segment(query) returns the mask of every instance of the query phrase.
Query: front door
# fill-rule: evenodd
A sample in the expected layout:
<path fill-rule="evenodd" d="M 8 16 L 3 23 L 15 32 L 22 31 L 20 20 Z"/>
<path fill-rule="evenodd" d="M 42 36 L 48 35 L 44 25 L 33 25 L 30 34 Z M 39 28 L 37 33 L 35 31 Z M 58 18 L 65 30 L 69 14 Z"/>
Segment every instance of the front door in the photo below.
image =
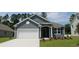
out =
<path fill-rule="evenodd" d="M 41 37 L 44 38 L 49 38 L 49 27 L 42 27 L 41 30 Z"/>

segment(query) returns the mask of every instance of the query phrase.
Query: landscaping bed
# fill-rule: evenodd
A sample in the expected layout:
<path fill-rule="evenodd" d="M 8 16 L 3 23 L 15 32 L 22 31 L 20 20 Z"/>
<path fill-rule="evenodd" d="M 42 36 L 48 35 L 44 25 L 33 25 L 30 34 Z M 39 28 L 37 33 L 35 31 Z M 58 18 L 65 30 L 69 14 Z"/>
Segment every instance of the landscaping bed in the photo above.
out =
<path fill-rule="evenodd" d="M 40 46 L 43 47 L 78 47 L 79 45 L 79 37 L 72 37 L 72 39 L 62 39 L 64 40 L 60 39 L 56 39 L 58 40 L 53 39 L 49 40 L 41 40 L 40 42 Z"/>

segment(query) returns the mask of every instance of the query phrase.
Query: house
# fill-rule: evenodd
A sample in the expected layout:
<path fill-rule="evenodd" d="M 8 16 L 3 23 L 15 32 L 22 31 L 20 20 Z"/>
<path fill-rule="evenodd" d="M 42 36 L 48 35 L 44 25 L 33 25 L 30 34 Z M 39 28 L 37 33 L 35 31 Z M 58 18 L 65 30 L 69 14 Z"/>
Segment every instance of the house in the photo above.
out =
<path fill-rule="evenodd" d="M 21 21 L 15 25 L 15 37 L 18 39 L 33 39 L 46 38 L 51 38 L 49 37 L 53 38 L 53 36 L 58 35 L 64 35 L 64 26 L 57 23 L 51 22 L 47 20 L 48 19 L 41 16 L 36 15 L 32 15 L 32 16 L 25 19 L 22 20 L 24 21 Z"/>
<path fill-rule="evenodd" d="M 0 37 L 12 37 L 13 35 L 14 30 L 9 27 L 5 25 L 0 23 Z"/>
<path fill-rule="evenodd" d="M 77 29 L 77 26 L 79 22 L 79 13 L 74 14 L 74 17 L 72 18 L 70 18 L 71 30 L 71 35 L 74 36 L 79 36 L 79 35 L 76 29 Z"/>

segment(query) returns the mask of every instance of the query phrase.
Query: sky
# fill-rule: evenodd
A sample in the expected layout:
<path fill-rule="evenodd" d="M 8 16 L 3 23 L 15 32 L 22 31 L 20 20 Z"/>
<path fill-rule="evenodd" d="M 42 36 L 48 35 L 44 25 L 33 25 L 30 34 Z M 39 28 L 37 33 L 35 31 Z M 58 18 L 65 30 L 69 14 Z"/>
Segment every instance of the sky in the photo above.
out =
<path fill-rule="evenodd" d="M 47 17 L 49 21 L 59 23 L 64 25 L 68 23 L 69 23 L 69 19 L 72 14 L 74 14 L 74 12 L 47 12 Z M 15 14 L 22 13 L 20 14 L 24 13 L 28 13 L 26 12 L 0 12 L 0 16 L 4 16 L 5 14 L 12 15 L 10 14 Z M 35 14 L 41 15 L 41 12 L 32 12 Z"/>

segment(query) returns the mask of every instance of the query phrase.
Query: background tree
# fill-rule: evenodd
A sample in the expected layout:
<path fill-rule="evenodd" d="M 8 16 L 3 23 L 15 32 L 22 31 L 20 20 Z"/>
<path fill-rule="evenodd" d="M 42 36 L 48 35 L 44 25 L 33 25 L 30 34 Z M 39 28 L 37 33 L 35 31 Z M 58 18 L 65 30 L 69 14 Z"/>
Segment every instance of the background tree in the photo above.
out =
<path fill-rule="evenodd" d="M 76 14 L 72 14 L 70 17 L 70 21 L 72 21 L 74 19 L 75 15 Z"/>
<path fill-rule="evenodd" d="M 15 28 L 13 26 L 20 21 L 21 21 L 24 19 L 31 16 L 32 15 L 34 14 L 26 13 L 21 13 L 23 14 L 17 13 L 19 14 L 12 14 L 9 18 L 9 15 L 7 14 L 2 17 L 1 15 L 0 17 L 0 21 L 2 21 L 2 23 L 12 28 Z M 21 20 L 21 19 L 22 19 L 22 20 Z"/>
<path fill-rule="evenodd" d="M 71 34 L 71 28 L 70 24 L 66 24 L 65 27 L 65 33 L 67 34 Z"/>
<path fill-rule="evenodd" d="M 13 14 L 9 17 L 11 17 L 11 21 L 13 24 L 14 25 L 19 22 L 19 19 L 17 15 L 15 14 Z"/>
<path fill-rule="evenodd" d="M 0 24 L 2 21 L 2 16 L 0 16 Z"/>
<path fill-rule="evenodd" d="M 26 14 L 21 14 L 21 18 L 23 19 L 27 18 L 27 14 L 25 13 Z"/>
<path fill-rule="evenodd" d="M 78 22 L 77 27 L 76 29 L 78 34 L 79 34 L 79 24 Z"/>
<path fill-rule="evenodd" d="M 9 17 L 9 15 L 7 14 L 3 17 L 4 21 L 6 21 Z"/>

